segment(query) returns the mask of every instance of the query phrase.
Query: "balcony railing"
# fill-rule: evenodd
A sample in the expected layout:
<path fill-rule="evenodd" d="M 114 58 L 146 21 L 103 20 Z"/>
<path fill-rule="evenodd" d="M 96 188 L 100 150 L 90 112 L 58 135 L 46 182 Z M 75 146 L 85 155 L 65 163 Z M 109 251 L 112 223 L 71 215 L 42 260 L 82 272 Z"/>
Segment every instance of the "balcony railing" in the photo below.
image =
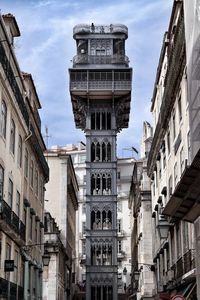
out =
<path fill-rule="evenodd" d="M 80 54 L 73 57 L 73 66 L 75 66 L 77 64 L 122 64 L 128 66 L 129 64 L 129 59 L 127 56 L 123 55 L 112 55 L 106 56 L 108 55 L 102 56 L 82 54 Z"/>
<path fill-rule="evenodd" d="M 25 241 L 26 237 L 26 227 L 22 221 L 20 221 L 20 228 L 19 232 L 21 239 Z"/>
<path fill-rule="evenodd" d="M 80 34 L 99 33 L 103 34 L 114 33 L 124 33 L 127 37 L 128 33 L 128 29 L 125 25 L 121 24 L 110 24 L 109 26 L 107 25 L 98 25 L 90 24 L 92 25 L 84 24 L 77 24 L 73 29 L 73 36 L 77 35 L 75 34 Z"/>
<path fill-rule="evenodd" d="M 12 211 L 10 207 L 4 200 L 0 200 L 0 209 L 1 217 L 4 221 L 10 225 L 11 225 L 12 221 Z"/>
<path fill-rule="evenodd" d="M 100 81 L 96 80 L 98 81 L 71 81 L 70 84 L 70 90 L 72 91 L 81 90 L 85 91 L 90 90 L 108 90 L 112 91 L 113 90 L 126 90 L 130 91 L 131 89 L 131 81 L 127 80 L 121 81 L 114 81 L 104 80 Z"/>
<path fill-rule="evenodd" d="M 23 299 L 24 290 L 23 287 L 19 286 L 12 282 L 10 282 L 10 295 L 9 295 L 11 300 L 18 299 Z M 0 298 L 3 299 L 8 299 L 8 291 L 9 281 L 0 277 Z"/>
<path fill-rule="evenodd" d="M 1 220 L 13 230 L 24 242 L 25 240 L 25 232 L 26 228 L 22 221 L 21 222 L 19 218 L 14 212 L 11 208 L 4 200 L 0 200 L 0 214 Z"/>
<path fill-rule="evenodd" d="M 19 233 L 19 228 L 20 230 L 19 226 L 19 223 L 20 221 L 18 216 L 12 211 L 12 226 L 14 230 L 18 235 Z"/>
<path fill-rule="evenodd" d="M 171 269 L 174 270 L 174 279 L 178 279 L 182 277 L 185 274 L 189 272 L 195 268 L 195 261 L 194 254 L 194 250 L 190 249 L 180 258 L 178 260 L 172 267 Z"/>

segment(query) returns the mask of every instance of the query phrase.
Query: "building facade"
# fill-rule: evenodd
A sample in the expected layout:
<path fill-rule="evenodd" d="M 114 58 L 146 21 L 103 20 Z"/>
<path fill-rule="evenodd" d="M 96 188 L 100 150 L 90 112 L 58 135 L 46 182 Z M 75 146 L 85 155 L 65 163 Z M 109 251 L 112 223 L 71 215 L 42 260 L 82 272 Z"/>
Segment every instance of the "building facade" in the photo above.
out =
<path fill-rule="evenodd" d="M 75 271 L 76 245 L 76 211 L 78 208 L 77 193 L 78 195 L 78 185 L 71 158 L 66 152 L 61 149 L 54 149 L 45 151 L 45 155 L 47 159 L 50 171 L 50 176 L 49 181 L 46 186 L 45 201 L 46 221 L 51 222 L 47 220 L 48 214 L 49 213 L 58 225 L 60 231 L 59 238 L 61 243 L 60 246 L 62 251 L 59 250 L 60 257 L 55 262 L 55 254 L 52 247 L 54 242 L 50 233 L 49 240 L 48 239 L 48 233 L 45 234 L 45 248 L 50 254 L 51 258 L 49 267 L 43 279 L 44 284 L 43 295 L 43 299 L 55 299 L 53 296 L 59 297 L 60 292 L 60 299 L 72 299 L 75 292 L 75 281 L 74 277 Z M 54 278 L 55 274 L 54 266 L 58 262 L 57 268 L 61 268 L 59 274 L 60 280 L 58 281 Z M 65 252 L 65 258 L 63 256 Z M 57 243 L 55 246 L 58 247 Z"/>
<path fill-rule="evenodd" d="M 22 73 L 19 67 L 14 50 L 14 44 L 15 38 L 20 36 L 20 32 L 15 17 L 10 14 L 6 15 L 0 15 L 0 80 L 0 241 L 1 245 L 0 250 L 0 299 L 41 299 L 42 295 L 42 260 L 43 248 L 38 244 L 42 243 L 43 237 L 44 184 L 47 182 L 49 169 L 43 154 L 45 147 L 41 134 L 41 123 L 38 111 L 41 106 L 31 74 Z M 10 262 L 10 268 L 5 268 L 7 262 Z"/>
<path fill-rule="evenodd" d="M 129 299 L 150 299 L 155 299 L 156 290 L 155 281 L 155 275 L 154 273 L 155 269 L 153 265 L 153 259 L 152 218 L 151 184 L 151 180 L 147 175 L 147 160 L 149 151 L 151 146 L 152 136 L 152 128 L 148 122 L 144 122 L 143 129 L 143 135 L 141 149 L 141 158 L 135 162 L 132 177 L 132 181 L 130 191 L 129 204 L 133 217 L 131 235 L 131 247 L 132 255 L 131 259 L 132 263 L 131 282 L 131 294 Z"/>
<path fill-rule="evenodd" d="M 199 117 L 197 122 L 196 115 L 191 114 L 191 100 L 189 94 L 190 67 L 187 62 L 186 55 L 187 45 L 185 35 L 187 28 L 185 21 L 185 17 L 187 13 L 184 9 L 184 1 L 174 1 L 168 30 L 165 34 L 159 62 L 153 95 L 151 108 L 154 122 L 153 127 L 153 138 L 147 166 L 148 174 L 151 179 L 153 234 L 153 255 L 157 285 L 157 297 L 160 299 L 169 299 L 175 295 L 181 295 L 189 299 L 197 299 L 196 290 L 195 243 L 193 222 L 197 219 L 200 213 L 198 201 L 200 192 L 199 185 L 199 155 L 194 140 L 194 125 L 199 126 Z M 197 83 L 193 82 L 193 89 Z M 195 124 L 191 124 L 195 119 Z M 188 10 L 193 11 L 192 7 Z"/>
<path fill-rule="evenodd" d="M 125 54 L 125 42 L 128 31 L 125 25 L 96 26 L 92 23 L 91 25 L 78 25 L 74 27 L 73 36 L 77 44 L 77 54 L 74 58 L 73 63 L 73 68 L 69 70 L 70 74 L 70 91 L 76 127 L 85 131 L 86 135 L 86 231 L 86 297 L 88 300 L 93 299 L 117 299 L 117 187 L 116 178 L 117 174 L 116 147 L 116 138 L 117 132 L 128 125 L 130 105 L 131 81 L 131 70 L 128 65 L 128 60 Z"/>
<path fill-rule="evenodd" d="M 118 299 L 127 299 L 129 295 L 130 290 L 129 290 L 131 282 L 131 224 L 132 218 L 131 213 L 129 209 L 129 194 L 134 163 L 135 163 L 135 159 L 133 157 L 129 158 L 117 158 L 117 250 L 118 272 Z"/>
<path fill-rule="evenodd" d="M 69 288 L 70 290 L 70 276 L 67 277 L 67 273 L 65 267 L 66 263 L 69 258 L 66 252 L 66 249 L 63 244 L 60 237 L 61 233 L 59 228 L 57 224 L 54 219 L 49 212 L 45 212 L 44 221 L 44 254 L 50 258 L 49 265 L 43 267 L 43 299 L 53 300 L 56 299 L 66 299 L 66 289 Z"/>
<path fill-rule="evenodd" d="M 122 159 L 117 159 L 117 189 L 118 193 L 117 200 L 117 217 L 118 247 L 117 251 L 118 269 L 118 294 L 123 298 L 127 292 L 128 294 L 128 287 L 130 283 L 131 264 L 130 259 L 131 259 L 130 246 L 130 232 L 131 216 L 128 207 L 128 199 L 132 172 L 135 159 L 131 158 L 126 158 Z M 70 144 L 62 147 L 54 146 L 48 151 L 61 151 L 71 156 L 77 180 L 79 188 L 78 195 L 78 207 L 76 219 L 76 255 L 75 259 L 76 263 L 75 278 L 77 299 L 85 299 L 86 279 L 86 162 L 86 146 L 82 141 L 76 145 Z M 124 269 L 126 270 L 126 274 L 123 273 Z"/>

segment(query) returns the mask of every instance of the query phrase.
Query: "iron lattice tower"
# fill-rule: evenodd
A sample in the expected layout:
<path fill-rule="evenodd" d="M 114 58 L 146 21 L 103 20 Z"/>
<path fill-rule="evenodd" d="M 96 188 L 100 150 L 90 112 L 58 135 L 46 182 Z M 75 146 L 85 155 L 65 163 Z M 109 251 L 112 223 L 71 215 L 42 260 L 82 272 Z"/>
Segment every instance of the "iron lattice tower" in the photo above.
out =
<path fill-rule="evenodd" d="M 85 131 L 86 137 L 86 176 L 87 180 L 86 197 L 86 300 L 117 300 L 117 184 L 116 180 L 117 176 L 116 143 L 117 133 L 123 128 L 128 128 L 131 94 L 132 70 L 129 66 L 129 61 L 125 54 L 125 41 L 128 36 L 128 30 L 126 26 L 117 24 L 106 26 L 95 26 L 92 22 L 91 26 L 83 24 L 75 26 L 73 30 L 73 36 L 76 41 L 77 49 L 77 54 L 73 60 L 73 68 L 69 69 L 70 77 L 70 91 L 73 110 L 76 127 Z"/>

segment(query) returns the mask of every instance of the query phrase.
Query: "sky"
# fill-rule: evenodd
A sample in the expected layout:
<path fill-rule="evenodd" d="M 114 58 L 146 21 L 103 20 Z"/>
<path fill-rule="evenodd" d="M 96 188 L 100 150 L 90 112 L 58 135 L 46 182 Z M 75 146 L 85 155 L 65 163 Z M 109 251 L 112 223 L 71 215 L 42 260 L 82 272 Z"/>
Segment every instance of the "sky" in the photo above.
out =
<path fill-rule="evenodd" d="M 81 23 L 93 24 L 112 24 L 116 23 L 125 24 L 128 28 L 129 35 L 126 44 L 126 54 L 129 58 L 130 65 L 133 69 L 133 79 L 130 120 L 128 129 L 124 129 L 118 135 L 117 143 L 118 151 L 118 156 L 123 157 L 134 155 L 137 159 L 137 154 L 130 151 L 131 147 L 140 150 L 143 122 L 147 121 L 152 123 L 152 116 L 150 110 L 154 84 L 159 57 L 164 34 L 168 27 L 173 0 L 102 0 L 96 1 L 90 0 L 1 0 L 0 7 L 2 14 L 11 13 L 15 16 L 22 35 L 16 39 L 15 49 L 21 70 L 32 74 L 42 107 L 40 114 L 42 122 L 42 131 L 46 144 L 50 147 L 54 145 L 63 146 L 67 144 L 75 144 L 80 141 L 85 142 L 84 132 L 75 128 L 70 96 L 68 68 L 72 67 L 72 60 L 76 53 L 75 44 L 72 33 L 74 26 Z M 45 138 L 45 130 L 47 126 L 49 138 Z"/>

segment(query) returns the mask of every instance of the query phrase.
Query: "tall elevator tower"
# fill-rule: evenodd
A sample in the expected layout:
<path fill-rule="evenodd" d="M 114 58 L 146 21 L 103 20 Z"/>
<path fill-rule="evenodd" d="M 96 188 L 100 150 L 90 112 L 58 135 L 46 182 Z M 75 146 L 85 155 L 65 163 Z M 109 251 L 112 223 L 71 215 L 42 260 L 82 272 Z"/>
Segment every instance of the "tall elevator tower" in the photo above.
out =
<path fill-rule="evenodd" d="M 73 110 L 76 127 L 85 131 L 86 137 L 86 178 L 87 182 L 86 195 L 86 300 L 117 300 L 117 251 L 118 247 L 117 240 L 117 174 L 116 143 L 117 133 L 123 128 L 127 128 L 129 119 L 131 92 L 132 70 L 129 66 L 129 61 L 125 53 L 125 41 L 128 36 L 128 30 L 126 26 L 119 24 L 111 24 L 108 26 L 97 26 L 92 23 L 91 25 L 82 24 L 74 27 L 73 32 L 73 36 L 76 41 L 77 53 L 73 60 L 73 68 L 69 69 L 70 77 L 70 91 Z"/>

